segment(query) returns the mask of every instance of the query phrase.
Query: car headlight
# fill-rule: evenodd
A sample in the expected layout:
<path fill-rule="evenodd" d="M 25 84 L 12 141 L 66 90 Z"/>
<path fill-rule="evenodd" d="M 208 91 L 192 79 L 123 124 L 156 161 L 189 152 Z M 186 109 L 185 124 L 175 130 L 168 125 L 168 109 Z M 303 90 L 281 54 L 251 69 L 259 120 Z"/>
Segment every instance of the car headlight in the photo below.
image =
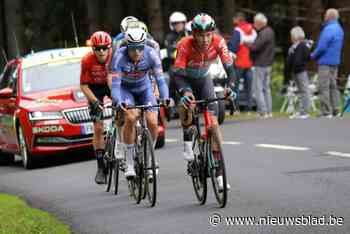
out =
<path fill-rule="evenodd" d="M 35 111 L 37 112 L 33 112 L 29 113 L 29 118 L 31 121 L 40 120 L 56 120 L 64 118 L 61 112 L 47 112 Z"/>

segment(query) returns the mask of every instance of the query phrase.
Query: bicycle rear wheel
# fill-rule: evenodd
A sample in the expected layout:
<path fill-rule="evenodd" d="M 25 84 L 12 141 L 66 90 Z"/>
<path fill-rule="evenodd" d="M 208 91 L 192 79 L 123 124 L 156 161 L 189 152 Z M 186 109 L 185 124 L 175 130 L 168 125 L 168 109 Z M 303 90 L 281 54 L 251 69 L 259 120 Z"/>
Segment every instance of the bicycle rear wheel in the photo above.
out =
<path fill-rule="evenodd" d="M 204 157 L 203 150 L 203 144 L 201 141 L 200 135 L 197 129 L 198 128 L 193 128 L 192 137 L 192 147 L 194 154 L 194 160 L 191 166 L 190 170 L 192 171 L 191 174 L 192 182 L 195 193 L 197 199 L 200 203 L 201 205 L 205 204 L 207 196 L 207 183 L 206 172 L 207 168 L 206 163 L 206 158 Z"/>
<path fill-rule="evenodd" d="M 219 138 L 218 132 L 211 129 L 209 132 L 209 140 L 207 144 L 207 150 L 208 166 L 210 170 L 211 178 L 214 191 L 216 199 L 219 204 L 221 208 L 225 207 L 227 202 L 227 193 L 228 191 L 227 186 L 227 182 L 226 171 L 223 153 L 221 145 Z M 219 176 L 222 176 L 222 181 L 223 185 L 221 190 L 221 188 L 219 188 L 219 182 L 218 180 Z M 213 146 L 215 143 L 216 147 L 217 156 L 215 157 L 213 153 Z"/>
<path fill-rule="evenodd" d="M 115 160 L 114 149 L 114 142 L 116 129 L 114 129 L 112 133 L 108 132 L 107 134 L 105 148 L 105 159 L 107 168 L 106 168 L 108 173 L 107 174 L 107 181 L 106 192 L 109 192 L 112 184 L 113 175 L 114 171 Z"/>
<path fill-rule="evenodd" d="M 145 167 L 145 192 L 147 192 L 148 201 L 149 201 L 151 207 L 154 207 L 156 203 L 157 195 L 157 182 L 156 167 L 155 156 L 153 146 L 153 141 L 150 133 L 148 129 L 144 131 L 143 140 L 144 159 Z"/>
<path fill-rule="evenodd" d="M 120 160 L 118 159 L 116 159 L 114 166 L 114 194 L 116 195 L 118 194 L 119 180 L 119 174 Z"/>
<path fill-rule="evenodd" d="M 107 177 L 107 181 L 106 192 L 110 192 L 110 188 L 111 188 L 112 181 L 114 170 L 114 163 L 111 161 L 107 161 L 107 170 L 108 172 Z"/>
<path fill-rule="evenodd" d="M 121 157 L 117 157 L 117 154 L 123 155 L 123 149 L 121 145 L 121 134 L 120 129 L 115 129 L 114 135 L 113 148 L 114 156 L 115 160 L 114 167 L 114 194 L 116 195 L 118 194 L 119 180 L 119 174 L 120 168 L 122 164 L 122 160 Z"/>

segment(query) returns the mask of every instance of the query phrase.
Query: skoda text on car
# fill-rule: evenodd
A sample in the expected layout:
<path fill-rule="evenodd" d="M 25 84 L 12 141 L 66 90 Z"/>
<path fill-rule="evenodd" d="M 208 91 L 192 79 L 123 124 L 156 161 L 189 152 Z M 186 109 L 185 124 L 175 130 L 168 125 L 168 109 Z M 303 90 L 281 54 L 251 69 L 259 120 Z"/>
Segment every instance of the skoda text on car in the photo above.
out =
<path fill-rule="evenodd" d="M 88 109 L 87 101 L 79 87 L 80 67 L 81 58 L 90 51 L 91 47 L 81 47 L 79 48 L 49 50 L 31 54 L 24 57 L 10 61 L 6 66 L 0 78 L 0 158 L 9 160 L 13 160 L 13 155 L 22 156 L 24 168 L 32 168 L 36 158 L 91 146 L 92 142 L 93 128 Z M 104 113 L 106 128 L 110 124 L 111 108 L 105 108 Z"/>

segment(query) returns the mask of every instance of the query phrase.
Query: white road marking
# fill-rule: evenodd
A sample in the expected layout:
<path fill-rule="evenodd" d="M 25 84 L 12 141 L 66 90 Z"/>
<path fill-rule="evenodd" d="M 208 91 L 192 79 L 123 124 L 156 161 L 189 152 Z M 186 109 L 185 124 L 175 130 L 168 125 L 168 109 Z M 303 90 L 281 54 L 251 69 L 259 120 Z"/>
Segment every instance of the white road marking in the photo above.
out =
<path fill-rule="evenodd" d="M 172 143 L 180 141 L 177 139 L 171 139 L 167 138 L 165 141 L 168 143 Z"/>
<path fill-rule="evenodd" d="M 228 145 L 241 145 L 242 143 L 241 142 L 231 141 L 223 141 L 223 144 Z"/>
<path fill-rule="evenodd" d="M 350 154 L 349 153 L 345 153 L 333 151 L 326 152 L 327 155 L 334 156 L 342 157 L 346 157 L 350 158 Z"/>
<path fill-rule="evenodd" d="M 254 146 L 264 148 L 270 148 L 284 150 L 290 150 L 301 151 L 305 151 L 310 150 L 309 148 L 305 147 L 290 146 L 286 145 L 282 145 L 268 144 L 257 144 Z"/>

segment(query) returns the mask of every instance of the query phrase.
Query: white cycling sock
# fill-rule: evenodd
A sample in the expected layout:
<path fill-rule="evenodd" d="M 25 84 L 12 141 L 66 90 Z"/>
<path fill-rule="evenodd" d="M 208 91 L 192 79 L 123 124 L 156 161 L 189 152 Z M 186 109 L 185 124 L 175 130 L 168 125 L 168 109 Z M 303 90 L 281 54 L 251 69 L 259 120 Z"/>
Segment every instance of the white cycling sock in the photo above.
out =
<path fill-rule="evenodd" d="M 125 152 L 126 162 L 128 166 L 132 166 L 134 165 L 133 161 L 135 153 L 135 145 L 133 144 L 125 144 Z"/>

